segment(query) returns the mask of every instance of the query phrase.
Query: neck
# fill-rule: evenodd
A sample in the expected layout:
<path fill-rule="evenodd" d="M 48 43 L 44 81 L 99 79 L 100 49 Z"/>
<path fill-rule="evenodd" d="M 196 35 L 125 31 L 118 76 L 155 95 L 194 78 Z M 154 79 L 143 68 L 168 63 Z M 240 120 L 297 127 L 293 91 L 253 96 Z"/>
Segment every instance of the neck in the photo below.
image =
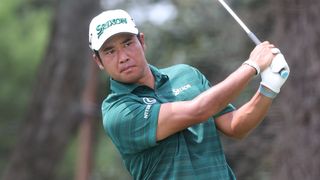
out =
<path fill-rule="evenodd" d="M 147 68 L 146 69 L 145 75 L 140 81 L 139 83 L 138 81 L 139 84 L 147 86 L 153 89 L 156 87 L 154 87 L 155 85 L 155 79 L 149 67 Z"/>
<path fill-rule="evenodd" d="M 148 70 L 146 77 L 145 85 L 153 89 L 155 88 L 155 79 L 149 67 Z"/>

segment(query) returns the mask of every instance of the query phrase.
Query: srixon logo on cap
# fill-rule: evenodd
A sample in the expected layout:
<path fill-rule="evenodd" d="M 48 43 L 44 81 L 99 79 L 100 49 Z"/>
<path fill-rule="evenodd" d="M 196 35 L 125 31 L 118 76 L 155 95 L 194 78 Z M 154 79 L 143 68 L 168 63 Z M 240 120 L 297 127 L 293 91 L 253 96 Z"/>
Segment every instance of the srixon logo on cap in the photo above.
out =
<path fill-rule="evenodd" d="M 101 24 L 96 27 L 98 38 L 105 32 L 103 31 L 110 27 L 114 25 L 121 24 L 127 24 L 127 19 L 125 18 L 117 18 L 115 19 L 109 20 L 103 24 Z"/>

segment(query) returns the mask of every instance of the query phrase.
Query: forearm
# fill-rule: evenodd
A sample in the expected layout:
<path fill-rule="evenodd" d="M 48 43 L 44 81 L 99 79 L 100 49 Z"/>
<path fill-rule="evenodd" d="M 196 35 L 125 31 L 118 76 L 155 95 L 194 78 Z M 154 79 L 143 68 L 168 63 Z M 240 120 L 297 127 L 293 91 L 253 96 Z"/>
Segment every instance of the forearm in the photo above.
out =
<path fill-rule="evenodd" d="M 243 65 L 234 72 L 225 79 L 225 80 L 209 89 L 192 100 L 195 105 L 196 112 L 195 116 L 203 117 L 200 119 L 206 119 L 211 116 L 217 113 L 227 106 L 230 102 L 236 98 L 247 85 L 255 74 L 255 69 L 247 65 Z"/>
<path fill-rule="evenodd" d="M 257 92 L 251 100 L 242 106 L 237 110 L 235 112 L 232 119 L 231 123 L 231 127 L 233 132 L 233 136 L 239 138 L 241 138 L 245 136 L 253 129 L 258 126 L 263 119 L 267 113 L 271 104 L 272 104 L 272 99 L 268 98 Z"/>

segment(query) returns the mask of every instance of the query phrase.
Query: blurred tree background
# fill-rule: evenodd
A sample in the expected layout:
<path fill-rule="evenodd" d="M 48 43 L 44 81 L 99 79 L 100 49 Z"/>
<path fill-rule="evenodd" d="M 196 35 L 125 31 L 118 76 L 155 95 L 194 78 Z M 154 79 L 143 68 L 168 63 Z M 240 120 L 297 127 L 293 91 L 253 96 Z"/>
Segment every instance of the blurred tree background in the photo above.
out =
<path fill-rule="evenodd" d="M 108 92 L 108 77 L 102 73 L 95 77 L 96 68 L 92 67 L 88 45 L 88 25 L 92 17 L 103 9 L 120 8 L 128 10 L 135 19 L 141 32 L 145 32 L 147 47 L 147 58 L 151 64 L 162 67 L 180 63 L 187 63 L 200 69 L 213 84 L 222 80 L 246 60 L 254 46 L 239 26 L 216 1 L 208 0 L 199 1 L 185 0 L 105 0 L 101 1 L 81 0 L 47 1 L 31 0 L 26 1 L 14 0 L 2 0 L 0 7 L 0 57 L 1 88 L 0 93 L 0 177 L 10 180 L 19 179 L 78 179 L 82 164 L 83 132 L 82 124 L 91 123 L 91 132 L 87 133 L 92 160 L 86 162 L 92 173 L 82 179 L 130 179 L 120 159 L 117 151 L 103 131 L 100 114 L 100 104 Z M 320 2 L 309 0 L 305 1 L 271 0 L 262 1 L 256 0 L 245 0 L 239 1 L 227 1 L 260 39 L 267 39 L 280 47 L 290 65 L 292 73 L 264 122 L 245 139 L 240 141 L 232 140 L 222 136 L 227 158 L 239 179 L 252 180 L 264 180 L 275 179 L 279 180 L 298 179 L 315 180 L 320 176 L 319 139 L 319 128 L 320 82 L 318 73 L 320 69 L 318 48 L 320 31 L 319 15 Z M 257 89 L 260 78 L 256 78 L 234 104 L 240 105 L 248 100 Z M 86 98 L 88 85 L 93 86 L 92 93 L 96 98 Z"/>

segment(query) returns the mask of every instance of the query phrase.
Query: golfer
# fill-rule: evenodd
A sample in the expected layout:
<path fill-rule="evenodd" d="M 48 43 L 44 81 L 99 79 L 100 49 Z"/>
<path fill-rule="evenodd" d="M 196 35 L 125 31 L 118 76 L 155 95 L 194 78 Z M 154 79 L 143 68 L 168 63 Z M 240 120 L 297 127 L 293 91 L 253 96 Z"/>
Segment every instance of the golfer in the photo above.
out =
<path fill-rule="evenodd" d="M 120 153 L 126 167 L 134 179 L 181 179 L 185 180 L 204 179 L 225 180 L 236 179 L 226 160 L 219 136 L 218 131 L 230 137 L 237 138 L 243 138 L 260 123 L 266 114 L 274 98 L 285 81 L 280 75 L 270 70 L 270 66 L 278 52 L 274 45 L 264 42 L 254 48 L 249 57 L 241 66 L 221 82 L 212 86 L 205 76 L 195 68 L 184 64 L 175 65 L 161 70 L 149 64 L 145 56 L 146 47 L 144 34 L 139 32 L 132 18 L 125 10 L 110 10 L 101 13 L 92 19 L 89 29 L 89 45 L 93 52 L 93 58 L 97 65 L 110 76 L 110 86 L 111 92 L 102 104 L 103 125 L 106 132 Z M 259 72 L 264 72 L 259 89 L 248 102 L 237 109 L 230 104 Z"/>

